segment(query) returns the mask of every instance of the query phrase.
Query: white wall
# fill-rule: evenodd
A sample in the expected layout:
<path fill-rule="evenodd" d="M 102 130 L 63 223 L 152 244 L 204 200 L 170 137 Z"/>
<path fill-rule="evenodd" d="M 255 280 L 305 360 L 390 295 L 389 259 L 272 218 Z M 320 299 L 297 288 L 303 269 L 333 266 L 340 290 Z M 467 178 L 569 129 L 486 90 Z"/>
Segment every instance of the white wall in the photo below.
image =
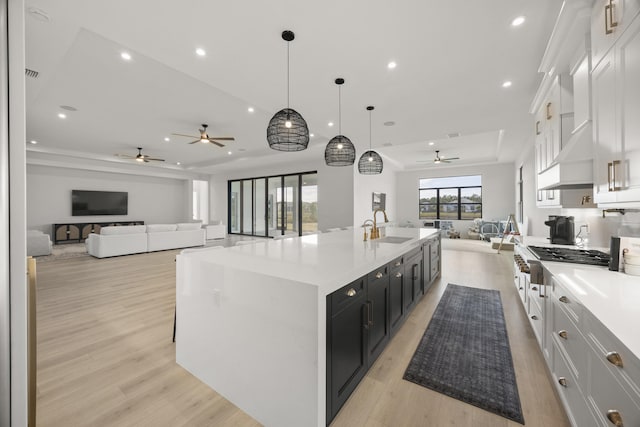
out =
<path fill-rule="evenodd" d="M 353 194 L 354 190 L 353 171 L 352 167 L 329 167 L 324 164 L 324 157 L 320 157 L 318 160 L 302 162 L 292 162 L 277 164 L 256 168 L 245 168 L 223 173 L 212 175 L 210 181 L 210 218 L 220 220 L 226 224 L 228 220 L 227 214 L 228 182 L 230 180 L 306 172 L 317 171 L 318 185 L 318 229 L 323 230 L 330 228 L 352 225 L 353 217 Z"/>
<path fill-rule="evenodd" d="M 91 171 L 85 170 L 33 165 L 27 165 L 27 229 L 39 229 L 50 234 L 52 224 L 71 222 L 102 222 L 123 220 L 143 220 L 146 224 L 183 222 L 191 219 L 191 207 L 190 180 L 176 179 Z M 128 191 L 128 216 L 71 216 L 71 193 L 72 189 L 107 191 Z"/>
<path fill-rule="evenodd" d="M 397 193 L 396 176 L 398 168 L 388 161 L 383 164 L 383 172 L 378 175 L 361 175 L 355 166 L 353 173 L 354 177 L 353 211 L 353 220 L 355 227 L 361 224 L 367 219 L 373 219 L 372 200 L 372 192 L 386 193 L 386 207 L 385 211 L 390 222 L 397 222 Z M 376 220 L 380 223 L 383 223 L 383 216 L 379 213 Z"/>
<path fill-rule="evenodd" d="M 410 222 L 417 225 L 421 224 L 419 217 L 419 179 L 424 178 L 429 178 L 470 175 L 482 175 L 483 218 L 490 220 L 506 220 L 509 214 L 515 213 L 515 180 L 513 175 L 514 163 L 498 163 L 489 165 L 474 165 L 443 167 L 398 172 L 396 185 L 397 191 L 396 214 L 399 223 Z M 470 221 L 453 221 L 454 228 L 461 232 L 461 236 L 465 237 Z"/>

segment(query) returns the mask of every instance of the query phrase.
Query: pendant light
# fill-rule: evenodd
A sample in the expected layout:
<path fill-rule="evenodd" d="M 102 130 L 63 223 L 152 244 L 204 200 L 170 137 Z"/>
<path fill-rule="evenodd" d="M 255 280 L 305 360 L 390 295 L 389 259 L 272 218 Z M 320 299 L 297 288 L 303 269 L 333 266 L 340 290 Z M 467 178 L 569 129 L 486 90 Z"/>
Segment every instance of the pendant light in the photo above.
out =
<path fill-rule="evenodd" d="M 383 163 L 382 159 L 379 154 L 371 149 L 371 112 L 374 108 L 373 106 L 369 106 L 365 108 L 369 111 L 370 133 L 370 146 L 368 151 L 367 151 L 360 157 L 358 165 L 358 170 L 360 174 L 368 175 L 381 174 L 383 169 Z"/>
<path fill-rule="evenodd" d="M 327 145 L 325 151 L 325 161 L 328 166 L 349 166 L 354 164 L 355 160 L 355 148 L 352 142 L 345 136 L 341 132 L 341 85 L 344 84 L 344 79 L 338 77 L 334 82 L 338 85 L 339 97 L 339 130 L 338 135 L 331 139 Z"/>
<path fill-rule="evenodd" d="M 307 148 L 309 140 L 309 132 L 307 124 L 303 117 L 296 111 L 289 107 L 289 43 L 296 37 L 292 31 L 286 30 L 282 32 L 282 37 L 287 43 L 287 107 L 279 111 L 273 116 L 268 125 L 267 132 L 267 138 L 270 148 L 280 151 L 300 151 Z"/>

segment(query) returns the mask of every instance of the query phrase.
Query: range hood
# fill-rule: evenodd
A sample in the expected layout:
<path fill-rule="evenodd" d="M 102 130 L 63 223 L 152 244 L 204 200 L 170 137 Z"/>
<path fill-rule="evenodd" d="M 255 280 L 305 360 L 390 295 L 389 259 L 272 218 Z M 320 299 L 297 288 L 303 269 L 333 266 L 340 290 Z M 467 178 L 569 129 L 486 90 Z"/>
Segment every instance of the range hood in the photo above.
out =
<path fill-rule="evenodd" d="M 560 153 L 551 165 L 546 169 L 538 174 L 538 190 L 587 189 L 593 187 L 593 149 L 592 128 L 591 121 L 585 121 L 582 125 L 573 132 L 565 145 L 564 143 Z"/>

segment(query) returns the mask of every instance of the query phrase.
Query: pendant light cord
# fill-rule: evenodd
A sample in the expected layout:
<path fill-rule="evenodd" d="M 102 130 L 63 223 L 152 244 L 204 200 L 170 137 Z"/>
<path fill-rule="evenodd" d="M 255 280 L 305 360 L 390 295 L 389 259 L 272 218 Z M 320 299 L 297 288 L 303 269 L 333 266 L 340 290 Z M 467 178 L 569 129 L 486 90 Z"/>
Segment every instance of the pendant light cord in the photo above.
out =
<path fill-rule="evenodd" d="M 342 135 L 341 128 L 341 85 L 338 85 L 339 93 L 339 135 Z"/>
<path fill-rule="evenodd" d="M 290 68 L 289 59 L 289 49 L 290 43 L 291 42 L 287 41 L 287 109 L 289 109 L 289 66 Z"/>
<path fill-rule="evenodd" d="M 372 116 L 371 110 L 369 110 L 370 118 L 370 124 L 369 128 L 370 132 L 370 150 L 368 151 L 371 151 L 372 144 L 371 139 L 372 129 L 371 120 L 372 122 L 371 118 L 371 114 Z"/>

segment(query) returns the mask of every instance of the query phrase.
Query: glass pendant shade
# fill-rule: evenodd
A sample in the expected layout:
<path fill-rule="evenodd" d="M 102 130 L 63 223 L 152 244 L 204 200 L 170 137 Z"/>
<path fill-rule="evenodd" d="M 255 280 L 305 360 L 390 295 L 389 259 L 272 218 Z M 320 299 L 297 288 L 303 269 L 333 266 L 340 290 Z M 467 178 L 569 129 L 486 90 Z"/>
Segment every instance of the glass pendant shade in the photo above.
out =
<path fill-rule="evenodd" d="M 268 125 L 267 132 L 267 138 L 270 148 L 280 151 L 300 151 L 307 148 L 309 141 L 309 132 L 307 124 L 303 117 L 296 111 L 290 108 L 286 108 L 279 111 L 273 116 Z"/>
<path fill-rule="evenodd" d="M 378 174 L 382 173 L 383 167 L 383 163 L 382 159 L 379 154 L 374 151 L 370 150 L 364 153 L 360 158 L 358 164 L 358 170 L 360 174 L 367 175 L 371 175 Z"/>
<path fill-rule="evenodd" d="M 289 43 L 296 37 L 292 31 L 286 30 L 282 32 L 282 37 L 287 43 L 287 107 L 279 111 L 273 116 L 268 125 L 267 132 L 267 138 L 270 148 L 280 151 L 294 152 L 303 150 L 307 148 L 309 141 L 309 132 L 307 124 L 303 117 L 296 111 L 289 107 Z"/>
<path fill-rule="evenodd" d="M 328 166 L 349 166 L 354 164 L 355 160 L 355 148 L 352 142 L 346 136 L 338 135 L 331 139 L 327 145 L 325 151 L 325 161 Z"/>

